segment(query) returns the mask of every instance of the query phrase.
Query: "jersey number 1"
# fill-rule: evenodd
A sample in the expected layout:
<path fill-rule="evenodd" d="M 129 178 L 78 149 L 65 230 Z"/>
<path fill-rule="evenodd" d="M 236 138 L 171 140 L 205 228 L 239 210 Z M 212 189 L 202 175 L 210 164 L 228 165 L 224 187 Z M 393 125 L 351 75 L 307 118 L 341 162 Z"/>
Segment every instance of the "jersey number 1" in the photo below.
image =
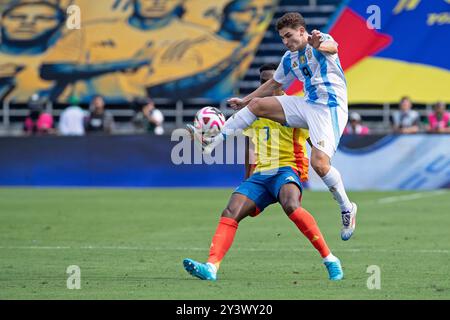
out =
<path fill-rule="evenodd" d="M 270 138 L 270 127 L 266 126 L 264 128 L 266 131 L 266 140 L 267 142 Z"/>

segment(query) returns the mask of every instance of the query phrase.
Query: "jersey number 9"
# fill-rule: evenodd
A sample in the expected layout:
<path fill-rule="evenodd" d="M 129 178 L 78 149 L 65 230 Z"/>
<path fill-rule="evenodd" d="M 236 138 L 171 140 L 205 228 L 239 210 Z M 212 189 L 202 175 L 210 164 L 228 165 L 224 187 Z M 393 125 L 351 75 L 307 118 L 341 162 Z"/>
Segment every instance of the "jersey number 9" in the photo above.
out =
<path fill-rule="evenodd" d="M 307 77 L 311 78 L 312 75 L 308 67 L 306 66 L 305 65 L 302 69 L 302 72 L 305 77 Z"/>

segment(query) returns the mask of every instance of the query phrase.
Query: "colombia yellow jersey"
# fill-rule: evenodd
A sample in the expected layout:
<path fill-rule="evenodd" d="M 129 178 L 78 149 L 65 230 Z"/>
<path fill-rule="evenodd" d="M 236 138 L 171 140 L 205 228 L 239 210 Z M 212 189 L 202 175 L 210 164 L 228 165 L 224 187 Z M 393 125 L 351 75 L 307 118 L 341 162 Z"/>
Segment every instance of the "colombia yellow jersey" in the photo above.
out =
<path fill-rule="evenodd" d="M 304 129 L 286 127 L 274 121 L 262 118 L 258 118 L 249 128 L 244 131 L 245 135 L 250 137 L 255 147 L 256 163 L 255 172 L 270 170 L 288 166 L 299 172 L 301 181 L 307 181 L 308 177 L 308 168 L 309 162 L 306 149 L 306 140 L 309 136 L 308 130 Z"/>

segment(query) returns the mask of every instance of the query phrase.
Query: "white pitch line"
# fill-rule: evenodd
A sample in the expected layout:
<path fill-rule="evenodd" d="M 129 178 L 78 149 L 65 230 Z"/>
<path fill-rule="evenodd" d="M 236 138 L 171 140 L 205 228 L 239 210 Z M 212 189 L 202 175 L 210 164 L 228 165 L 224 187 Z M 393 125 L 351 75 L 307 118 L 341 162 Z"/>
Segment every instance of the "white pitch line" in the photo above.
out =
<path fill-rule="evenodd" d="M 450 194 L 450 193 L 444 190 L 437 190 L 439 191 L 427 192 L 422 192 L 405 195 L 381 198 L 374 201 L 378 204 L 386 204 L 399 202 L 403 201 L 407 201 L 425 198 L 430 197 L 437 196 L 445 194 Z"/>
<path fill-rule="evenodd" d="M 210 249 L 206 247 L 203 248 L 199 247 L 171 247 L 167 248 L 161 247 L 138 247 L 116 246 L 83 246 L 79 247 L 61 246 L 0 246 L 0 249 L 13 250 L 68 250 L 72 249 L 81 250 L 123 250 L 146 251 L 207 251 Z M 347 248 L 349 249 L 341 249 L 335 251 L 344 252 L 362 252 L 366 251 L 373 252 L 398 253 L 398 252 L 427 253 L 435 253 L 448 254 L 450 253 L 450 249 L 417 249 L 413 250 L 385 249 Z M 254 252 L 312 252 L 316 250 L 310 249 L 294 248 L 290 249 L 274 248 L 234 248 L 233 251 Z"/>

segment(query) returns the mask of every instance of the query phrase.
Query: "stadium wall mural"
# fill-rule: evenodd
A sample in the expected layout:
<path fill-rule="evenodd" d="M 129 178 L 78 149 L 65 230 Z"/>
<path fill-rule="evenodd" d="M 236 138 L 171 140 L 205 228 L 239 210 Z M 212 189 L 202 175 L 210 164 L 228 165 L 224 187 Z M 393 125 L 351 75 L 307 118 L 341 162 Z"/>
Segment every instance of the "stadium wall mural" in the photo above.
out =
<path fill-rule="evenodd" d="M 88 0 L 0 0 L 0 28 L 1 32 L 0 49 L 0 99 L 8 98 L 15 102 L 26 102 L 35 92 L 53 101 L 67 102 L 71 95 L 76 95 L 85 103 L 96 93 L 103 94 L 108 102 L 126 102 L 136 97 L 149 96 L 163 98 L 203 97 L 221 101 L 232 94 L 238 80 L 244 75 L 271 20 L 278 0 L 109 0 L 92 1 Z M 67 8 L 72 5 L 78 5 L 81 15 L 81 28 L 70 30 L 67 26 Z"/>

